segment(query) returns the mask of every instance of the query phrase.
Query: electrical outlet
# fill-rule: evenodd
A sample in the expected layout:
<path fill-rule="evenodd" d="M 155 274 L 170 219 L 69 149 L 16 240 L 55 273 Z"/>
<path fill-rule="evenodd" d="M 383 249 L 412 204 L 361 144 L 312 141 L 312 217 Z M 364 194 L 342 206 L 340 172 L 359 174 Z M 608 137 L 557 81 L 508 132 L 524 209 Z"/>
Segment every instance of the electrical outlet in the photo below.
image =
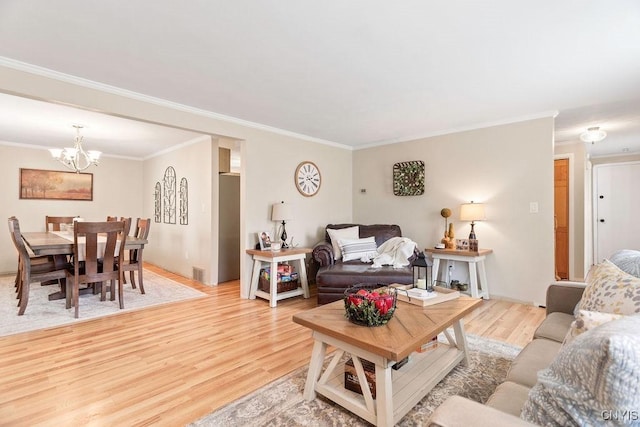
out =
<path fill-rule="evenodd" d="M 448 264 L 448 268 L 450 272 L 455 270 L 455 266 L 454 261 L 450 261 L 449 259 Z"/>

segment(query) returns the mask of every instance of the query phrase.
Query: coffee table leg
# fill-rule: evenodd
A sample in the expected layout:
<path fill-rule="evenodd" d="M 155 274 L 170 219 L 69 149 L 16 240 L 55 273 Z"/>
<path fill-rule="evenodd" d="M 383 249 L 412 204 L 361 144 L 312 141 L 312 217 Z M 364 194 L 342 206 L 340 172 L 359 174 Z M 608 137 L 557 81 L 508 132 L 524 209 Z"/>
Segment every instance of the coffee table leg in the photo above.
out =
<path fill-rule="evenodd" d="M 324 360 L 326 354 L 327 344 L 316 339 L 314 345 L 308 371 L 307 379 L 305 385 L 303 396 L 305 400 L 310 401 L 316 398 L 316 394 L 315 387 L 321 374 Z"/>
<path fill-rule="evenodd" d="M 394 425 L 393 407 L 392 382 L 391 365 L 388 363 L 386 368 L 377 364 L 375 365 L 376 381 L 376 397 L 377 427 L 392 426 Z"/>
<path fill-rule="evenodd" d="M 456 341 L 456 345 L 458 349 L 464 353 L 464 357 L 461 363 L 465 366 L 468 366 L 468 348 L 462 320 L 461 319 L 453 323 L 453 325 Z"/>

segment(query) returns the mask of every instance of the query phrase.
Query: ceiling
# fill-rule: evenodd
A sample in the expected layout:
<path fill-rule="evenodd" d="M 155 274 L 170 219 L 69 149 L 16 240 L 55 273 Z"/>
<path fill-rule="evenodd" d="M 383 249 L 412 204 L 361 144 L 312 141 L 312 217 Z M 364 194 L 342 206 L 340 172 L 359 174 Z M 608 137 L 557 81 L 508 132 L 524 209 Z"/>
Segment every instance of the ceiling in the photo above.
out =
<path fill-rule="evenodd" d="M 0 58 L 5 65 L 23 63 L 225 116 L 325 141 L 358 148 L 526 119 L 556 112 L 556 142 L 578 141 L 579 133 L 591 126 L 601 126 L 609 135 L 603 142 L 587 146 L 593 155 L 640 152 L 640 4 L 637 0 L 490 1 L 380 0 L 324 1 L 298 0 L 194 0 L 187 2 L 72 0 L 50 1 L 0 0 Z M 52 104 L 32 107 L 40 111 L 34 122 L 27 121 L 31 101 L 21 100 L 13 118 L 0 121 L 0 140 L 59 146 L 73 138 L 72 123 L 84 123 L 85 142 L 108 154 L 142 158 L 198 136 L 191 133 L 127 121 L 85 111 L 72 118 Z M 9 101 L 0 100 L 1 117 Z"/>

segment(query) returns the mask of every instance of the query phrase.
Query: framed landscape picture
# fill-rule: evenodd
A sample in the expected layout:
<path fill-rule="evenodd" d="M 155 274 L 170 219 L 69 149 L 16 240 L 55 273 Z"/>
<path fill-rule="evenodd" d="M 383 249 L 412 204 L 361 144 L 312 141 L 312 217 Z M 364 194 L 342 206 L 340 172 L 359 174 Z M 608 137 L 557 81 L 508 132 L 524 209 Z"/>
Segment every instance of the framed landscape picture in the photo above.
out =
<path fill-rule="evenodd" d="M 93 174 L 89 173 L 79 173 L 59 171 L 21 168 L 19 180 L 19 199 L 67 200 L 92 201 L 93 197 Z"/>

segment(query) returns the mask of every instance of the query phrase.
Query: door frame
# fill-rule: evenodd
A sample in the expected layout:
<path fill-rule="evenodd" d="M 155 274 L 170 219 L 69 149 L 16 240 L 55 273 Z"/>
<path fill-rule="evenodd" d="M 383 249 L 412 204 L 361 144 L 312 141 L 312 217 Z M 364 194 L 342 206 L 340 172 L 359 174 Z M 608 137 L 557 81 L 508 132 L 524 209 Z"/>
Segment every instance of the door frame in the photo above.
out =
<path fill-rule="evenodd" d="M 574 172 L 574 154 L 572 153 L 554 154 L 554 160 L 564 159 L 568 159 L 569 170 L 568 173 L 569 178 L 568 213 L 568 236 L 569 266 L 569 280 L 575 280 L 575 270 L 574 266 L 575 260 L 574 250 L 575 246 L 574 244 L 575 232 L 574 214 L 575 210 L 574 203 L 574 193 L 575 195 L 574 184 L 575 179 Z M 555 266 L 555 244 L 554 246 L 554 268 Z M 555 231 L 554 233 L 554 245 L 555 243 Z M 554 206 L 554 216 L 555 214 L 555 204 Z"/>

